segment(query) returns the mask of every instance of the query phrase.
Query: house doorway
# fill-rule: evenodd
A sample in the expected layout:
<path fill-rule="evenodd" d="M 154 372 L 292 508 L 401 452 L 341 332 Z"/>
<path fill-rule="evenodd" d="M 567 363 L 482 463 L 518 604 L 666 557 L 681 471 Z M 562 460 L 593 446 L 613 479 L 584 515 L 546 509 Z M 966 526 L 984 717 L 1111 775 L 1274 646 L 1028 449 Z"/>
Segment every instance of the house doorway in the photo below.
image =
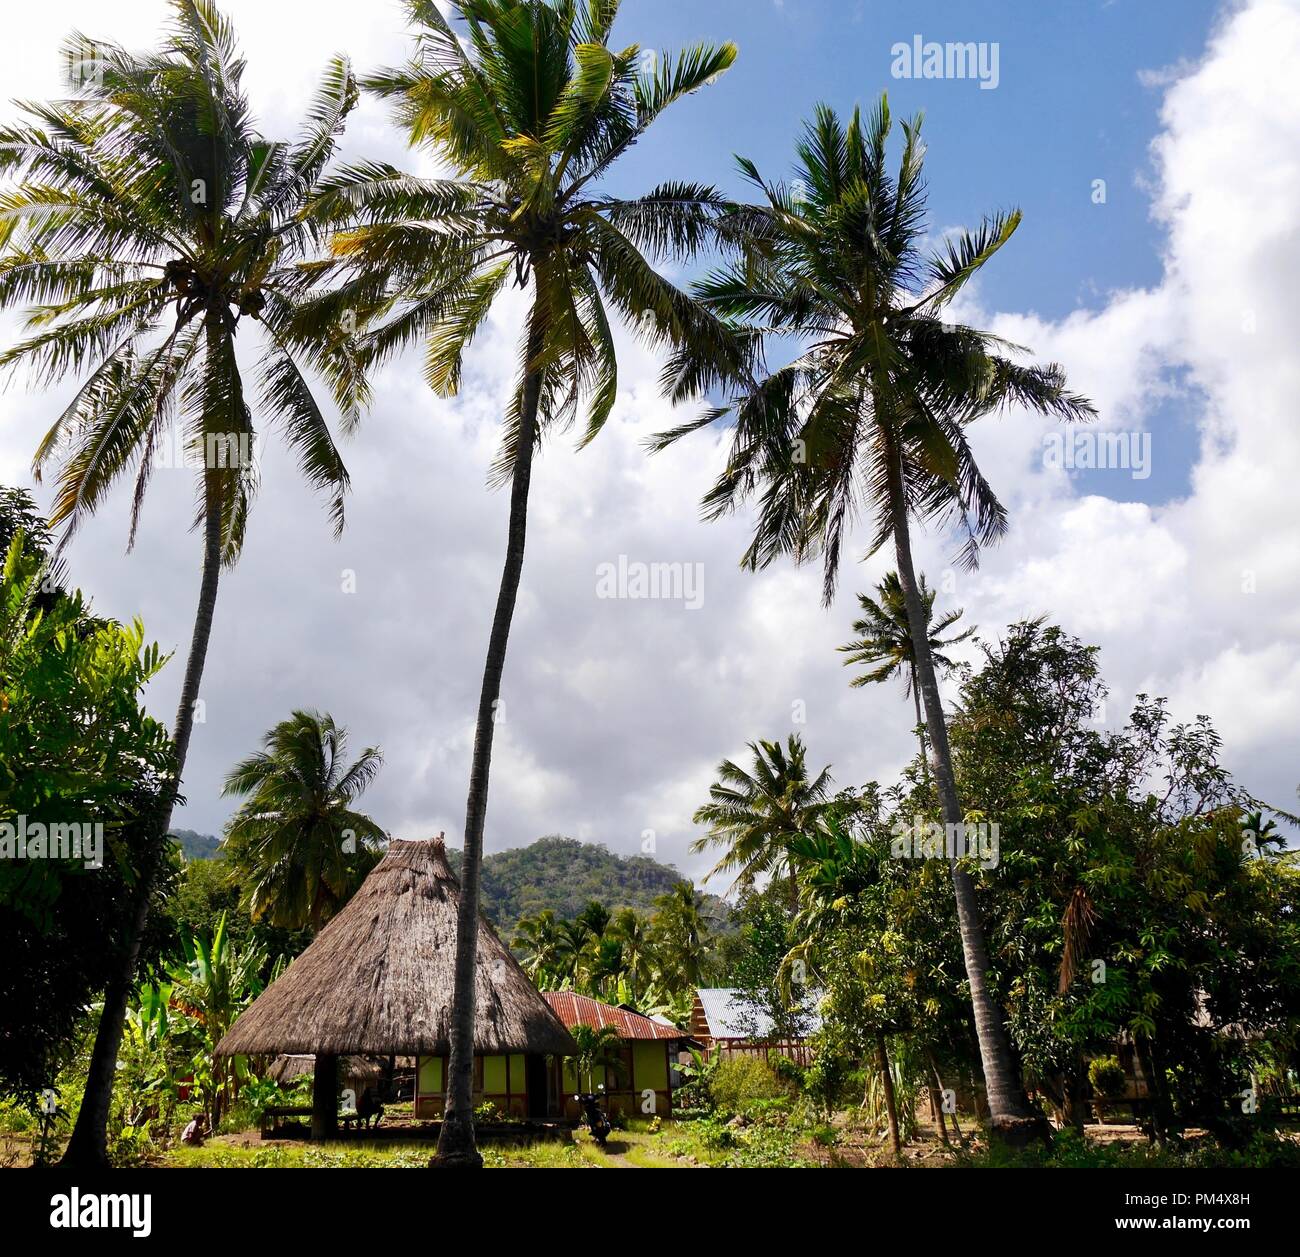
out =
<path fill-rule="evenodd" d="M 546 1060 L 544 1056 L 536 1054 L 528 1054 L 525 1059 L 525 1080 L 527 1095 L 528 1116 L 530 1120 L 545 1120 L 548 1115 L 548 1094 L 549 1072 L 546 1067 Z"/>

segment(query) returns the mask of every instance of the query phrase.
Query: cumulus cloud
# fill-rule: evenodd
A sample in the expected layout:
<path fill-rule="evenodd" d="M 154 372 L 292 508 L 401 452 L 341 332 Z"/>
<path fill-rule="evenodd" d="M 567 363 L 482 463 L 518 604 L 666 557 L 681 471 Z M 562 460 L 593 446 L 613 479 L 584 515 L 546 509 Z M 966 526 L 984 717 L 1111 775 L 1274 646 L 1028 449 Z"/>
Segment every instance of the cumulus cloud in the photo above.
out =
<path fill-rule="evenodd" d="M 1294 400 L 1300 393 L 1291 311 L 1300 278 L 1300 79 L 1300 7 L 1284 0 L 1261 0 L 1223 18 L 1201 60 L 1165 76 L 1152 209 L 1167 233 L 1163 281 L 1154 288 L 1113 293 L 1100 307 L 1053 323 L 1025 312 L 980 309 L 977 295 L 961 312 L 1067 366 L 1073 385 L 1099 401 L 1103 428 L 1152 430 L 1154 457 L 1171 407 L 1199 432 L 1199 452 L 1187 496 L 1157 506 L 1090 495 L 1041 457 L 1045 424 L 1017 415 L 980 425 L 975 446 L 1012 513 L 1013 533 L 976 574 L 952 574 L 947 540 L 922 536 L 918 562 L 989 635 L 1012 620 L 1043 613 L 1102 648 L 1104 671 L 1124 700 L 1140 690 L 1168 694 L 1179 717 L 1208 711 L 1224 733 L 1226 760 L 1257 793 L 1286 804 L 1299 777 L 1289 719 L 1300 700 L 1300 576 L 1292 504 L 1300 467 Z M 702 871 L 706 861 L 686 852 L 714 765 L 753 738 L 785 736 L 801 703 L 812 760 L 832 763 L 840 784 L 891 777 L 911 752 L 911 710 L 900 693 L 851 691 L 835 647 L 847 637 L 856 593 L 891 566 L 886 556 L 846 568 L 838 606 L 821 610 L 819 573 L 782 567 L 753 577 L 735 566 L 748 537 L 745 518 L 702 524 L 697 502 L 721 464 L 722 444 L 707 435 L 648 459 L 639 442 L 675 419 L 657 394 L 655 359 L 624 335 L 619 402 L 604 434 L 580 454 L 562 437 L 548 446 L 537 468 L 524 581 L 507 668 L 488 822 L 489 850 L 558 830 Z M 522 306 L 517 296 L 499 310 L 471 353 L 461 398 L 433 399 L 410 359 L 385 371 L 361 436 L 345 451 L 355 481 L 345 537 L 334 543 L 321 507 L 272 445 L 244 559 L 224 580 L 205 683 L 206 721 L 195 735 L 180 825 L 215 831 L 229 810 L 218 784 L 231 763 L 295 706 L 329 709 L 361 744 L 382 743 L 388 764 L 365 802 L 395 834 L 460 833 L 478 686 L 504 543 L 507 497 L 483 488 L 510 382 Z M 178 471 L 156 476 L 136 553 L 125 556 L 127 494 L 118 495 L 71 548 L 72 570 L 103 613 L 142 618 L 167 649 L 185 648 L 197 590 L 199 541 L 188 531 L 193 485 Z M 297 6 L 228 2 L 248 55 L 251 89 L 269 132 L 287 128 L 308 94 L 312 69 L 342 46 L 364 67 L 402 56 L 398 14 L 338 3 L 315 4 L 305 30 Z M 74 24 L 142 42 L 156 29 L 159 6 L 86 0 L 12 15 L 0 76 L 15 96 L 54 93 L 57 67 L 33 60 Z M 618 559 L 703 565 L 703 603 L 598 598 L 597 568 Z M 11 390 L 0 398 L 0 480 L 27 483 L 27 460 L 58 399 Z M 411 164 L 378 109 L 363 105 L 348 146 Z M 150 707 L 169 718 L 179 685 L 179 659 L 149 693 Z"/>

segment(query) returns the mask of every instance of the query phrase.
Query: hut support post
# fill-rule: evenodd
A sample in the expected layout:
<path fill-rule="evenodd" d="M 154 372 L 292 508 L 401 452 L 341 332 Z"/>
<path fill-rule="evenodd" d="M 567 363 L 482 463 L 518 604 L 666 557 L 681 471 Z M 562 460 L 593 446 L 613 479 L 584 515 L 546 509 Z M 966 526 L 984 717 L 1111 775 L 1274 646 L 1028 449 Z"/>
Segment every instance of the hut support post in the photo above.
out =
<path fill-rule="evenodd" d="M 313 1140 L 329 1139 L 336 1134 L 338 1105 L 337 1080 L 338 1057 L 319 1053 L 315 1055 L 311 1135 Z"/>

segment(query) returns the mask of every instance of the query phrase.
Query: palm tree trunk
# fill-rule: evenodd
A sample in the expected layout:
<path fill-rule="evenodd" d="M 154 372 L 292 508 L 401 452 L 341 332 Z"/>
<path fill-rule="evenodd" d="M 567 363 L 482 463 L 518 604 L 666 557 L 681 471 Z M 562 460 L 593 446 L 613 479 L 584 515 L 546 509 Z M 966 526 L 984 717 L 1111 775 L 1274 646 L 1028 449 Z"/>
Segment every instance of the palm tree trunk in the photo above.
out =
<path fill-rule="evenodd" d="M 119 972 L 107 986 L 78 1117 L 62 1162 L 63 1166 L 95 1168 L 107 1165 L 107 1129 L 118 1050 L 121 1042 L 127 1005 L 135 985 L 141 940 L 147 923 L 150 903 L 186 761 L 212 625 L 221 566 L 222 515 L 219 497 L 210 492 L 204 522 L 204 552 L 200 592 L 189 653 L 173 733 L 174 775 L 159 797 L 157 818 L 147 838 L 153 849 L 145 853 L 141 877 L 136 889 L 131 924 Z"/>
<path fill-rule="evenodd" d="M 901 1146 L 896 1097 L 884 1033 L 878 1033 L 876 1037 L 876 1054 L 885 1100 L 891 1144 L 895 1157 L 901 1154 Z"/>
<path fill-rule="evenodd" d="M 528 501 L 542 378 L 534 363 L 541 354 L 544 340 L 540 298 L 531 311 L 516 450 L 513 468 L 506 554 L 485 665 L 477 717 L 469 788 L 461 874 L 446 1103 L 434 1165 L 481 1167 L 483 1161 L 476 1148 L 473 1129 L 472 1092 L 480 871 L 496 710 L 525 551 Z"/>
<path fill-rule="evenodd" d="M 930 1076 L 933 1108 L 939 1134 L 945 1146 L 950 1146 L 944 1110 L 944 1090 L 936 1059 L 933 1050 L 927 1047 L 925 1051 L 925 1057 Z"/>
<path fill-rule="evenodd" d="M 917 735 L 921 753 L 923 783 L 928 789 L 929 785 L 928 751 L 924 729 L 925 724 L 921 704 L 921 695 L 916 665 L 914 661 L 911 668 L 912 694 L 914 701 Z"/>
<path fill-rule="evenodd" d="M 968 979 L 993 1134 L 1015 1144 L 1037 1137 L 1048 1138 L 1046 1124 L 1032 1113 L 1019 1076 L 1001 1014 L 988 983 L 989 960 L 972 879 L 955 857 L 950 862 L 965 968 Z M 945 824 L 958 827 L 964 820 L 957 794 L 946 727 L 928 637 L 925 610 L 919 592 L 912 559 L 906 497 L 904 491 L 900 453 L 892 441 L 887 452 L 889 489 L 898 571 L 903 591 L 924 707 L 938 792 Z"/>

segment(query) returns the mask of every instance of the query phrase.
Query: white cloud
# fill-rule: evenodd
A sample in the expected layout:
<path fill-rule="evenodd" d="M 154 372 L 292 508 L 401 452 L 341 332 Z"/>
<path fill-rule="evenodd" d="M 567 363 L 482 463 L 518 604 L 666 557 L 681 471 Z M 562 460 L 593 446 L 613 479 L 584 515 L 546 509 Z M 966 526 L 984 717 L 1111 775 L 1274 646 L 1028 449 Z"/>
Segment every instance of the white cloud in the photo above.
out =
<path fill-rule="evenodd" d="M 986 631 L 1042 612 L 1103 648 L 1102 664 L 1117 693 L 1167 692 L 1180 717 L 1208 710 L 1225 735 L 1225 759 L 1256 792 L 1285 804 L 1299 775 L 1288 720 L 1300 699 L 1300 588 L 1294 502 L 1300 459 L 1294 412 L 1300 377 L 1291 312 L 1300 282 L 1300 79 L 1300 8 L 1263 0 L 1225 19 L 1202 61 L 1169 79 L 1162 114 L 1154 211 L 1168 231 L 1165 278 L 1157 288 L 1114 293 L 1100 310 L 1052 323 L 1030 314 L 973 310 L 999 331 L 1068 366 L 1072 385 L 1097 399 L 1107 428 L 1154 426 L 1176 368 L 1191 380 L 1176 400 L 1201 431 L 1201 451 L 1187 499 L 1156 507 L 1079 496 L 1066 477 L 1041 465 L 1042 423 L 1015 417 L 980 425 L 976 448 L 1012 512 L 1013 534 L 976 575 L 958 575 L 951 599 Z M 892 775 L 911 750 L 911 710 L 898 691 L 850 691 L 836 646 L 847 637 L 858 591 L 892 565 L 886 556 L 846 569 L 838 606 L 822 612 L 818 571 L 739 572 L 747 521 L 699 522 L 698 501 L 722 459 L 720 443 L 705 435 L 651 460 L 639 441 L 671 420 L 655 389 L 656 364 L 640 347 L 625 344 L 619 404 L 604 434 L 582 453 L 558 439 L 537 465 L 524 584 L 505 679 L 506 721 L 499 732 L 488 821 L 489 850 L 559 830 L 635 852 L 653 829 L 658 857 L 700 872 L 708 859 L 685 854 L 714 764 L 752 739 L 789 733 L 793 702 L 807 704 L 809 753 L 846 784 Z M 278 450 L 270 455 L 244 561 L 224 581 L 204 691 L 209 717 L 194 739 L 183 824 L 213 830 L 227 810 L 216 794 L 223 771 L 294 705 L 330 709 L 361 744 L 382 743 L 388 764 L 367 801 L 381 823 L 406 836 L 461 829 L 475 704 L 504 543 L 506 497 L 483 489 L 518 341 L 519 299 L 498 314 L 473 351 L 461 399 L 434 400 L 410 359 L 385 372 L 360 439 L 346 451 L 355 486 L 345 538 L 333 543 L 322 511 Z M 185 647 L 197 588 L 198 539 L 188 532 L 192 485 L 172 472 L 156 477 L 136 554 L 124 556 L 126 494 L 120 494 L 72 548 L 73 570 L 104 613 L 141 616 L 167 648 Z M 251 90 L 269 131 L 287 129 L 327 55 L 345 47 L 363 69 L 403 55 L 397 9 L 314 3 L 304 24 L 299 5 L 228 2 L 248 55 Z M 0 77 L 13 95 L 46 96 L 58 91 L 55 44 L 71 24 L 138 42 L 150 38 L 163 6 L 73 0 L 8 14 Z M 619 558 L 704 564 L 704 606 L 597 599 L 596 566 Z M 0 480 L 26 480 L 27 459 L 57 399 L 12 390 L 0 397 Z M 408 161 L 379 112 L 365 105 L 349 147 Z M 919 563 L 937 582 L 951 558 L 940 539 L 920 538 Z M 168 717 L 180 679 L 176 661 L 149 698 Z M 357 593 L 341 593 L 342 569 L 356 570 Z M 1256 594 L 1243 593 L 1243 572 L 1255 572 Z"/>

